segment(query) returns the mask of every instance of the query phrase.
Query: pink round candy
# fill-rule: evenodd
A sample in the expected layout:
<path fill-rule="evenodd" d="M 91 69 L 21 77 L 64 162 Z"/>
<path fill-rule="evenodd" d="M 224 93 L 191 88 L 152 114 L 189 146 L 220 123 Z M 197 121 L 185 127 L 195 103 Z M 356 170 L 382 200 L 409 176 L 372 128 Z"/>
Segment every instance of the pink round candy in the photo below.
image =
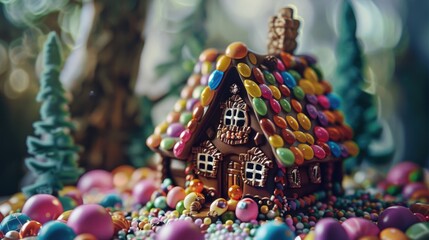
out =
<path fill-rule="evenodd" d="M 97 204 L 86 204 L 77 207 L 71 213 L 67 222 L 67 225 L 72 228 L 77 235 L 87 233 L 94 235 L 98 240 L 106 240 L 111 239 L 114 233 L 114 227 L 112 219 L 109 213 L 101 206 Z"/>
<path fill-rule="evenodd" d="M 402 191 L 402 196 L 407 199 L 409 199 L 413 194 L 415 192 L 419 190 L 426 190 L 428 189 L 424 183 L 418 182 L 414 182 L 416 183 L 410 183 L 406 185 L 405 186 Z"/>
<path fill-rule="evenodd" d="M 237 203 L 237 204 L 235 212 L 237 218 L 242 221 L 244 222 L 248 222 L 252 220 L 256 220 L 256 219 L 258 215 L 258 206 L 256 202 L 253 199 L 249 198 L 245 198 L 241 200 Z"/>
<path fill-rule="evenodd" d="M 173 188 L 167 193 L 166 199 L 167 205 L 171 208 L 175 208 L 177 203 L 185 198 L 186 196 L 185 190 L 181 187 L 177 186 Z"/>
<path fill-rule="evenodd" d="M 137 203 L 144 205 L 149 201 L 150 201 L 151 196 L 157 189 L 157 188 L 154 182 L 150 180 L 141 180 L 135 185 L 133 189 L 132 194 L 134 198 L 134 202 Z"/>
<path fill-rule="evenodd" d="M 176 157 L 181 157 L 184 151 L 185 147 L 185 142 L 181 141 L 179 141 L 174 145 L 173 152 Z"/>
<path fill-rule="evenodd" d="M 330 102 L 328 98 L 324 95 L 321 95 L 317 96 L 318 101 L 321 106 L 326 109 L 328 109 L 330 106 Z"/>
<path fill-rule="evenodd" d="M 111 173 L 107 171 L 103 170 L 92 170 L 82 175 L 78 182 L 77 187 L 82 193 L 87 193 L 93 190 L 95 190 L 101 192 L 106 192 L 113 189 L 114 188 L 113 181 L 113 177 Z"/>
<path fill-rule="evenodd" d="M 55 197 L 51 195 L 47 194 L 38 194 L 29 198 L 25 203 L 23 207 L 22 212 L 28 216 L 32 219 L 42 224 L 55 219 L 63 213 L 63 207 L 60 201 Z"/>
<path fill-rule="evenodd" d="M 259 87 L 261 91 L 262 95 L 263 98 L 267 99 L 271 99 L 272 97 L 272 92 L 270 88 L 265 84 L 260 84 Z"/>
<path fill-rule="evenodd" d="M 317 126 L 313 128 L 315 129 L 313 130 L 316 137 L 319 141 L 326 142 L 329 140 L 329 135 L 328 131 L 325 128 Z"/>
<path fill-rule="evenodd" d="M 312 145 L 311 147 L 314 153 L 314 156 L 319 159 L 324 159 L 326 156 L 326 154 L 322 147 L 321 147 L 317 145 Z"/>
<path fill-rule="evenodd" d="M 367 236 L 378 236 L 379 232 L 379 228 L 372 222 L 363 218 L 354 217 L 349 219 L 348 219 L 342 223 L 342 226 L 351 240 L 356 240 L 362 237 Z"/>
<path fill-rule="evenodd" d="M 408 183 L 409 183 L 409 174 L 420 167 L 416 164 L 411 162 L 402 162 L 398 164 L 397 164 L 389 171 L 387 176 L 386 179 L 389 183 L 396 185 L 402 186 Z"/>
<path fill-rule="evenodd" d="M 204 239 L 204 235 L 202 234 L 200 229 L 193 223 L 188 221 L 182 220 L 174 220 L 176 221 L 171 221 L 162 227 L 160 229 L 157 235 L 156 239 L 181 240 L 185 239 L 188 240 L 202 240 Z"/>
<path fill-rule="evenodd" d="M 281 107 L 278 101 L 272 98 L 270 100 L 269 99 L 270 105 L 273 111 L 277 114 L 281 111 Z"/>

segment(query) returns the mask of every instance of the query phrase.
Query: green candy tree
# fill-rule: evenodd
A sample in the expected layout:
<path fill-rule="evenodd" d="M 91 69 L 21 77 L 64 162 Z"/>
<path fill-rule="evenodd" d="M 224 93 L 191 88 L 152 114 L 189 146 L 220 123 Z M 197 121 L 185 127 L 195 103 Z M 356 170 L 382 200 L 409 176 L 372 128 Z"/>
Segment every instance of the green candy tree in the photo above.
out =
<path fill-rule="evenodd" d="M 365 159 L 370 160 L 374 157 L 370 150 L 371 141 L 380 137 L 382 129 L 378 121 L 378 113 L 375 104 L 374 96 L 364 90 L 365 86 L 365 81 L 363 73 L 364 64 L 360 45 L 356 35 L 357 24 L 355 14 L 350 1 L 346 0 L 342 4 L 340 11 L 339 28 L 339 37 L 337 45 L 337 63 L 338 61 L 336 76 L 338 80 L 338 92 L 343 99 L 342 107 L 344 111 L 347 121 L 353 129 L 355 134 L 354 138 L 360 149 L 359 155 L 355 158 L 348 159 L 345 164 L 347 170 L 349 171 L 364 161 Z"/>
<path fill-rule="evenodd" d="M 57 195 L 59 190 L 61 190 L 64 184 L 71 184 L 75 182 L 83 171 L 77 166 L 78 154 L 80 147 L 74 144 L 70 131 L 75 129 L 74 125 L 71 121 L 68 106 L 68 100 L 59 78 L 62 59 L 59 40 L 55 32 L 50 32 L 45 43 L 43 56 L 44 60 L 44 67 L 40 82 L 40 89 L 36 100 L 43 103 L 40 110 L 41 120 L 34 123 L 35 134 L 41 136 L 38 138 L 28 135 L 27 140 L 28 153 L 34 156 L 26 159 L 25 163 L 28 169 L 36 176 L 36 180 L 33 184 L 23 187 L 22 191 L 27 196 L 31 196 L 35 194 L 42 193 Z"/>

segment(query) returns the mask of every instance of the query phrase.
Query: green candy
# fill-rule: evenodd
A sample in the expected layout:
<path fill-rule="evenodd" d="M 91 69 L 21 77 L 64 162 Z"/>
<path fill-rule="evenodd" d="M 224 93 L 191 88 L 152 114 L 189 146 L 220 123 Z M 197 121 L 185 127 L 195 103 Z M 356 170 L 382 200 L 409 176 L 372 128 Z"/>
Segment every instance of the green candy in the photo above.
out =
<path fill-rule="evenodd" d="M 280 104 L 283 110 L 288 113 L 291 111 L 291 106 L 288 100 L 283 98 L 283 99 L 280 100 Z"/>
<path fill-rule="evenodd" d="M 164 150 L 171 150 L 176 142 L 175 139 L 171 138 L 164 138 L 161 142 L 160 144 L 160 148 Z"/>
<path fill-rule="evenodd" d="M 297 80 L 301 79 L 301 75 L 296 71 L 292 70 L 287 71 L 293 76 L 296 81 L 299 81 Z"/>
<path fill-rule="evenodd" d="M 276 151 L 277 154 L 281 163 L 285 165 L 286 166 L 290 166 L 294 164 L 295 158 L 295 157 L 291 150 L 290 150 L 286 148 L 277 148 Z"/>
<path fill-rule="evenodd" d="M 406 236 L 411 240 L 424 240 L 429 239 L 429 222 L 421 222 L 413 225 L 406 230 Z"/>
<path fill-rule="evenodd" d="M 183 112 L 180 116 L 179 122 L 185 126 L 189 123 L 188 122 L 192 119 L 192 113 L 188 112 Z"/>
<path fill-rule="evenodd" d="M 182 199 L 181 201 L 177 202 L 176 206 L 176 210 L 177 210 L 179 214 L 183 214 L 182 213 L 185 209 L 184 203 Z"/>
<path fill-rule="evenodd" d="M 275 81 L 275 77 L 270 72 L 266 71 L 264 71 L 264 74 L 263 72 L 266 82 L 272 85 L 274 85 L 276 80 Z"/>
<path fill-rule="evenodd" d="M 204 90 L 205 86 L 202 85 L 197 87 L 193 90 L 192 97 L 198 99 L 199 99 L 203 90 Z"/>
<path fill-rule="evenodd" d="M 264 101 L 260 98 L 253 98 L 252 102 L 254 107 L 256 111 L 259 115 L 264 116 L 267 114 L 267 107 Z"/>
<path fill-rule="evenodd" d="M 293 90 L 293 92 L 297 99 L 298 98 L 299 100 L 303 100 L 305 96 L 305 94 L 301 87 L 297 86 L 295 86 Z"/>

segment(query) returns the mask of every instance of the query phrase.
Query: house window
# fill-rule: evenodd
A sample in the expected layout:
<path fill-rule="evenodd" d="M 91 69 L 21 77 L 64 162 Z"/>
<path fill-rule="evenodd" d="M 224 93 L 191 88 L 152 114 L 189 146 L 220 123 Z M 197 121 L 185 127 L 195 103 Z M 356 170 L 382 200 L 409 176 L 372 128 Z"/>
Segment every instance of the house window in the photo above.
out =
<path fill-rule="evenodd" d="M 246 113 L 244 110 L 237 108 L 227 108 L 224 115 L 224 124 L 227 126 L 235 126 L 242 127 L 247 126 L 247 122 Z"/>
<path fill-rule="evenodd" d="M 247 162 L 245 168 L 245 179 L 253 183 L 252 185 L 256 185 L 258 186 L 263 184 L 263 176 L 265 171 L 265 167 L 261 164 L 253 162 Z"/>
<path fill-rule="evenodd" d="M 204 153 L 199 153 L 197 159 L 197 166 L 199 171 L 206 173 L 212 174 L 214 171 L 214 157 L 208 154 Z"/>
<path fill-rule="evenodd" d="M 321 171 L 319 163 L 315 163 L 317 164 L 310 165 L 309 170 L 310 181 L 313 183 L 321 183 Z"/>
<path fill-rule="evenodd" d="M 239 161 L 242 162 L 241 167 L 242 172 L 241 173 L 244 183 L 256 187 L 265 187 L 269 169 L 273 167 L 272 161 L 266 157 L 262 151 L 258 147 L 254 147 L 245 153 L 239 155 Z"/>
<path fill-rule="evenodd" d="M 300 188 L 301 186 L 301 179 L 300 172 L 298 168 L 299 167 L 292 167 L 288 169 L 288 173 L 287 173 L 289 185 L 290 188 Z"/>

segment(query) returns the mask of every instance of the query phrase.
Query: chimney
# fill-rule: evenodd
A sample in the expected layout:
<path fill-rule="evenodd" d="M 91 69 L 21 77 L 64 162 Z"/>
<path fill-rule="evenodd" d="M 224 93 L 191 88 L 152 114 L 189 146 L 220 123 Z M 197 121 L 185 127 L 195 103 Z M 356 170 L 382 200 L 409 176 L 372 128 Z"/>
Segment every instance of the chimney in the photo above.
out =
<path fill-rule="evenodd" d="M 289 7 L 280 9 L 277 15 L 270 18 L 269 24 L 268 43 L 268 54 L 279 54 L 282 52 L 286 52 L 292 54 L 296 48 L 297 44 L 296 39 L 298 32 L 297 31 L 300 25 L 299 21 L 293 18 L 293 9 Z"/>

